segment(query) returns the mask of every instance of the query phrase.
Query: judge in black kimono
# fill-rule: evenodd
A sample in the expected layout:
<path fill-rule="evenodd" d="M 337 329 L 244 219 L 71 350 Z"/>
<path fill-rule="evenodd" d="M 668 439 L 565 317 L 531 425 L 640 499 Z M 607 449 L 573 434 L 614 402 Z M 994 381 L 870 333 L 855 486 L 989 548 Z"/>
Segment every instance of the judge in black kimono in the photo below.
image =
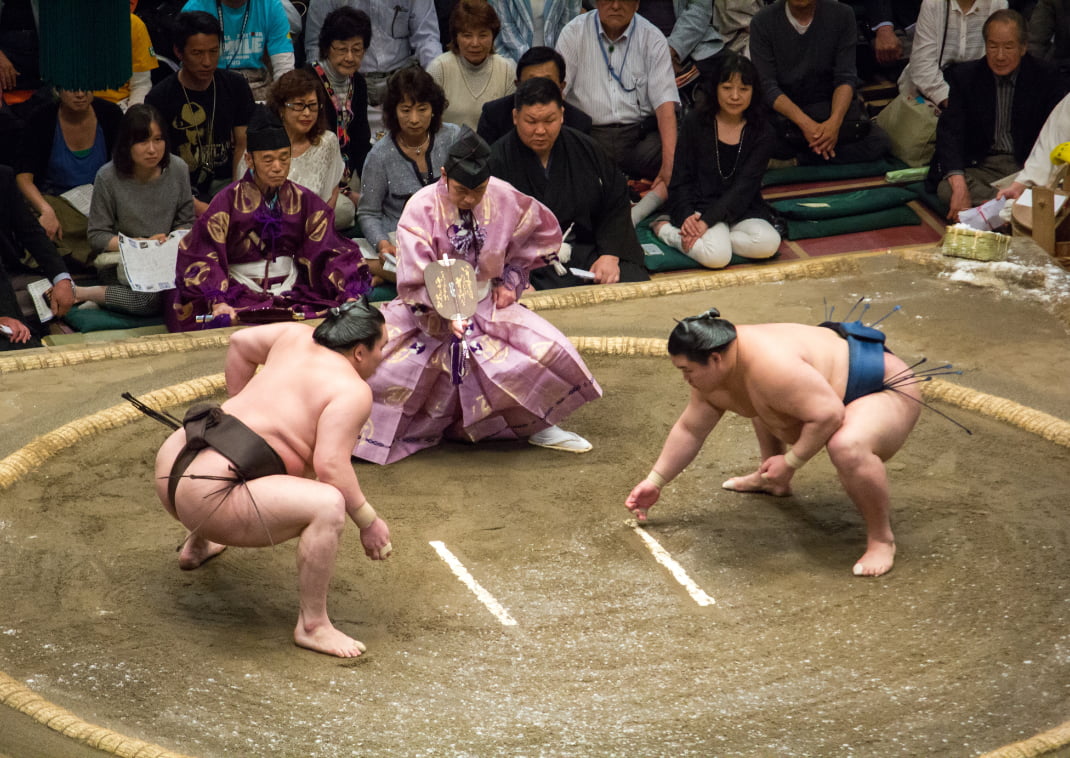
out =
<path fill-rule="evenodd" d="M 563 125 L 563 103 L 560 89 L 549 79 L 538 77 L 520 83 L 515 95 L 514 129 L 492 147 L 491 172 L 524 193 L 534 197 L 553 211 L 571 248 L 571 255 L 565 266 L 547 266 L 531 272 L 530 281 L 537 290 L 586 284 L 646 281 L 649 277 L 644 266 L 644 255 L 630 217 L 630 208 L 625 178 L 606 153 L 589 137 Z M 576 276 L 565 268 L 589 271 L 594 278 Z M 566 245 L 558 257 L 569 257 Z"/>

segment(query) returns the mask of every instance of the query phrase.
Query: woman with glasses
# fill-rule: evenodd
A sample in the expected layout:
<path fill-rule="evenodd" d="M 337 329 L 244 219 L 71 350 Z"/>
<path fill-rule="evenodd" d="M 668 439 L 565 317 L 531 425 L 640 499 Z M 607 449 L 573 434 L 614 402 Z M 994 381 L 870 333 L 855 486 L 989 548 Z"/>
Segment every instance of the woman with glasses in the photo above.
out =
<path fill-rule="evenodd" d="M 288 178 L 295 183 L 310 189 L 335 210 L 335 229 L 347 229 L 354 224 L 355 208 L 349 198 L 339 193 L 345 167 L 336 135 L 326 130 L 325 105 L 326 98 L 315 76 L 307 70 L 300 69 L 286 73 L 273 84 L 269 97 L 269 106 L 279 118 L 290 140 L 291 156 Z"/>
<path fill-rule="evenodd" d="M 340 193 L 355 205 L 359 201 L 360 178 L 364 162 L 370 148 L 367 84 L 359 69 L 371 40 L 371 21 L 366 13 L 348 6 L 342 6 L 330 12 L 325 18 L 318 37 L 319 58 L 310 62 L 305 68 L 315 74 L 324 97 L 326 128 L 336 135 L 345 167 Z"/>

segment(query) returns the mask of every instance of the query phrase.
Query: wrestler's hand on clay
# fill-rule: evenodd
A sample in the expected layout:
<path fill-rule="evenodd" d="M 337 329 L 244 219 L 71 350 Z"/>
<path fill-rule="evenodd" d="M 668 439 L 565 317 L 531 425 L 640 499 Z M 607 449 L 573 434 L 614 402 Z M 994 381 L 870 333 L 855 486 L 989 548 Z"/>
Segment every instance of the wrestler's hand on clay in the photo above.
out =
<path fill-rule="evenodd" d="M 492 294 L 496 308 L 503 309 L 515 303 L 517 299 L 515 290 L 504 285 L 499 285 L 493 288 Z"/>
<path fill-rule="evenodd" d="M 784 455 L 775 455 L 768 458 L 762 463 L 759 469 L 759 473 L 762 480 L 766 484 L 785 488 L 789 487 L 795 470 L 788 466 Z"/>
<path fill-rule="evenodd" d="M 625 505 L 635 516 L 638 522 L 643 522 L 647 520 L 647 512 L 659 499 L 661 492 L 660 488 L 645 478 L 634 487 L 626 500 Z"/>
<path fill-rule="evenodd" d="M 385 560 L 391 553 L 389 528 L 383 518 L 377 518 L 371 524 L 360 530 L 360 538 L 366 555 L 373 560 Z"/>

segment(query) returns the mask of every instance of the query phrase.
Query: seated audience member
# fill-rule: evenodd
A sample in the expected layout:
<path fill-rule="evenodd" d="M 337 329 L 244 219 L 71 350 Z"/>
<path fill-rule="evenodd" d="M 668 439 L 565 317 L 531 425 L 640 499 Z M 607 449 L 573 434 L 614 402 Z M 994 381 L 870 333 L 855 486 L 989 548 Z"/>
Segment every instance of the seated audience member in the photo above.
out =
<path fill-rule="evenodd" d="M 26 200 L 39 215 L 39 221 L 50 239 L 54 241 L 62 254 L 74 265 L 86 266 L 91 260 L 92 252 L 86 237 L 87 217 L 60 195 L 76 187 L 92 184 L 98 170 L 110 159 L 122 112 L 117 105 L 95 98 L 91 92 L 59 90 L 57 101 L 34 112 L 29 118 L 17 156 L 16 168 L 18 185 Z"/>
<path fill-rule="evenodd" d="M 389 133 L 371 148 L 362 173 L 362 191 L 356 212 L 362 235 L 376 252 L 368 255 L 368 264 L 376 277 L 392 280 L 396 258 L 395 234 L 398 221 L 409 198 L 422 187 L 434 184 L 450 148 L 461 130 L 457 125 L 442 122 L 447 98 L 427 72 L 413 66 L 400 71 L 390 78 L 383 106 L 384 121 Z"/>
<path fill-rule="evenodd" d="M 120 122 L 113 159 L 102 167 L 96 176 L 88 225 L 88 240 L 95 253 L 119 251 L 119 234 L 132 238 L 164 241 L 173 230 L 190 228 L 194 219 L 193 203 L 188 168 L 181 158 L 170 154 L 166 138 L 166 128 L 158 111 L 146 103 L 130 106 Z M 139 316 L 152 316 L 162 312 L 162 293 L 133 291 L 124 269 L 120 263 L 118 270 L 118 284 L 77 287 L 77 302 L 92 302 L 107 309 Z"/>
<path fill-rule="evenodd" d="M 1039 59 L 1048 61 L 1056 67 L 1063 81 L 1064 87 L 1070 86 L 1070 0 L 1039 0 L 1029 18 L 1029 51 Z"/>
<path fill-rule="evenodd" d="M 688 113 L 683 122 L 668 201 L 669 219 L 653 223 L 652 228 L 663 242 L 680 250 L 707 268 L 721 268 L 728 265 L 733 254 L 752 259 L 764 259 L 776 254 L 780 244 L 780 236 L 771 223 L 773 213 L 761 197 L 761 180 L 767 166 L 773 141 L 772 129 L 766 118 L 758 73 L 752 62 L 734 52 L 722 57 L 714 91 L 695 109 Z"/>
<path fill-rule="evenodd" d="M 328 14 L 319 34 L 319 57 L 311 59 L 307 67 L 316 74 L 327 98 L 325 112 L 328 129 L 336 135 L 345 165 L 341 191 L 354 204 L 359 197 L 360 176 L 370 145 L 370 131 L 367 114 L 367 85 L 359 70 L 371 40 L 371 23 L 367 13 L 342 5 Z"/>
<path fill-rule="evenodd" d="M 517 86 L 527 80 L 536 77 L 544 77 L 553 81 L 563 93 L 565 89 L 566 75 L 566 65 L 561 55 L 550 47 L 533 47 L 521 56 L 517 65 Z M 513 129 L 513 119 L 514 99 L 512 95 L 506 95 L 483 105 L 476 132 L 487 142 L 492 145 L 499 139 Z M 570 103 L 564 102 L 564 125 L 589 135 L 592 125 L 592 119 L 586 113 Z"/>
<path fill-rule="evenodd" d="M 998 10 L 989 17 L 983 28 L 986 51 L 984 59 L 958 64 L 948 72 L 950 90 L 947 109 L 941 114 L 937 127 L 936 151 L 926 181 L 949 206 L 948 220 L 957 220 L 958 213 L 993 198 L 998 193 L 991 183 L 1021 169 L 1045 121 L 1063 93 L 1054 72 L 1027 53 L 1025 22 L 1021 15 L 1011 10 Z"/>
<path fill-rule="evenodd" d="M 0 90 L 35 90 L 43 84 L 40 75 L 40 48 L 38 34 L 38 0 L 5 0 L 0 5 Z"/>
<path fill-rule="evenodd" d="M 403 67 L 416 64 L 425 68 L 442 52 L 434 0 L 407 0 L 403 3 L 384 2 L 380 0 L 311 0 L 305 25 L 305 43 L 308 60 L 315 60 L 316 47 L 327 16 L 335 9 L 345 6 L 364 11 L 371 18 L 372 30 L 371 39 L 366 49 L 362 70 L 368 85 L 369 106 L 377 111 L 381 105 L 386 91 L 386 82 L 390 75 Z M 377 113 L 373 131 L 379 126 Z"/>
<path fill-rule="evenodd" d="M 180 244 L 176 266 L 177 298 L 172 315 L 176 327 L 183 331 L 238 322 L 319 318 L 330 308 L 359 297 L 369 291 L 371 277 L 355 242 L 337 235 L 331 222 L 331 209 L 312 192 L 288 180 L 290 145 L 285 129 L 269 109 L 257 105 L 248 129 L 247 175 L 219 193 Z"/>
<path fill-rule="evenodd" d="M 181 65 L 179 70 L 154 86 L 145 100 L 160 112 L 168 129 L 168 141 L 172 149 L 189 167 L 196 211 L 198 215 L 204 211 L 216 192 L 244 174 L 245 131 L 254 103 L 248 84 L 239 74 L 218 68 L 220 52 L 220 27 L 216 18 L 206 12 L 179 13 L 175 25 L 174 52 Z"/>
<path fill-rule="evenodd" d="M 950 64 L 978 59 L 985 55 L 985 46 L 982 30 L 985 21 L 994 11 L 1007 8 L 1007 0 L 924 0 L 918 18 L 910 61 L 899 80 L 900 91 L 910 99 L 921 95 L 941 109 L 946 108 L 949 88 L 944 72 Z"/>
<path fill-rule="evenodd" d="M 42 275 L 53 283 L 50 295 L 50 304 L 54 316 L 64 316 L 74 303 L 74 285 L 61 257 L 24 201 L 18 190 L 14 173 L 9 167 L 0 165 L 0 351 L 40 347 L 44 329 L 35 316 L 25 317 L 17 299 L 13 279 L 22 266 L 24 254 L 28 253 Z"/>
<path fill-rule="evenodd" d="M 337 138 L 333 132 L 326 130 L 326 118 L 324 112 L 327 99 L 315 75 L 303 68 L 287 73 L 273 84 L 268 104 L 282 122 L 291 144 L 289 179 L 295 183 L 312 190 L 334 210 L 335 229 L 347 229 L 354 224 L 355 209 L 348 197 L 340 193 L 340 184 L 345 168 Z"/>
<path fill-rule="evenodd" d="M 649 278 L 644 266 L 644 254 L 630 220 L 630 208 L 626 179 L 597 143 L 587 136 L 563 126 L 564 110 L 560 88 L 550 78 L 537 77 L 521 83 L 515 95 L 515 128 L 493 146 L 490 164 L 492 175 L 504 180 L 520 191 L 537 199 L 554 213 L 571 249 L 567 265 L 594 273 L 593 284 L 644 281 Z M 559 270 L 552 265 L 533 269 L 529 278 L 536 290 L 593 283 L 566 271 L 565 265 Z"/>
<path fill-rule="evenodd" d="M 811 163 L 851 163 L 877 160 L 888 151 L 888 136 L 866 116 L 864 107 L 855 90 L 857 81 L 855 61 L 856 28 L 851 8 L 834 0 L 777 0 L 755 15 L 751 28 L 751 56 L 759 72 L 766 101 L 776 114 L 773 120 L 778 137 L 773 157 Z"/>
<path fill-rule="evenodd" d="M 159 66 L 148 30 L 144 22 L 134 13 L 138 0 L 130 0 L 131 51 L 132 65 L 132 74 L 130 79 L 119 88 L 98 91 L 94 93 L 96 97 L 115 103 L 125 110 L 131 105 L 142 103 L 152 86 L 151 72 Z"/>
<path fill-rule="evenodd" d="M 215 15 L 221 28 L 221 53 L 218 64 L 221 69 L 237 71 L 245 77 L 257 102 L 266 100 L 271 81 L 294 69 L 295 59 L 289 20 L 280 0 L 188 0 L 182 8 L 183 12 L 206 12 Z M 265 55 L 270 60 L 270 67 L 265 64 Z"/>
<path fill-rule="evenodd" d="M 1051 155 L 1054 149 L 1063 143 L 1070 142 L 1070 95 L 1066 95 L 1055 107 L 1048 116 L 1026 161 L 1022 170 L 1015 178 L 1012 184 L 997 194 L 1002 198 L 1018 199 L 1027 187 L 1036 186 L 1049 186 L 1058 167 L 1051 161 Z"/>
<path fill-rule="evenodd" d="M 494 41 L 500 28 L 500 23 L 494 9 L 484 0 L 461 0 L 451 13 L 450 20 L 451 41 L 449 51 L 436 58 L 426 70 L 445 92 L 449 104 L 442 118 L 447 122 L 468 126 L 475 131 L 484 104 L 515 91 L 516 70 L 514 62 L 497 54 L 494 50 Z"/>
<path fill-rule="evenodd" d="M 501 29 L 495 41 L 499 54 L 514 61 L 519 65 L 522 55 L 532 47 L 553 47 L 560 32 L 567 23 L 581 13 L 582 7 L 580 0 L 544 0 L 538 3 L 527 0 L 488 0 L 496 12 L 501 22 Z"/>
<path fill-rule="evenodd" d="M 652 192 L 664 201 L 672 174 L 677 134 L 676 110 L 679 100 L 668 44 L 656 27 L 637 13 L 638 0 L 596 0 L 597 12 L 583 14 L 566 25 L 558 38 L 557 49 L 563 57 L 571 74 L 566 86 L 566 101 L 590 113 L 594 123 L 590 134 L 630 178 L 652 179 Z"/>
<path fill-rule="evenodd" d="M 553 425 L 579 407 L 601 396 L 601 389 L 574 348 L 555 327 L 516 301 L 526 285 L 528 271 L 552 263 L 561 241 L 561 230 L 549 209 L 489 174 L 489 146 L 473 132 L 465 128 L 441 167 L 439 181 L 418 191 L 406 207 L 398 229 L 398 298 L 383 306 L 389 337 L 376 378 L 370 382 L 374 395 L 372 412 L 353 455 L 380 464 L 392 463 L 447 438 L 476 442 L 483 439 L 527 439 L 531 444 L 574 453 L 588 452 L 592 445 L 580 436 Z M 425 268 L 445 257 L 467 261 L 475 270 L 477 309 L 467 320 L 452 320 L 436 311 L 425 281 Z"/>

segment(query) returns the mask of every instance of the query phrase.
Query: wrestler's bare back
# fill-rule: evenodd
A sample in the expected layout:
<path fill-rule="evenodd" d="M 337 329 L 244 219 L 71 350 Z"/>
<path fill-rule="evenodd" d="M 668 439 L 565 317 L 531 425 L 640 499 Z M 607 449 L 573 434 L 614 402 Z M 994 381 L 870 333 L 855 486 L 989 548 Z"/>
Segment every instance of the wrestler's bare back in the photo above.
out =
<path fill-rule="evenodd" d="M 812 405 L 834 402 L 841 405 L 848 378 L 849 350 L 846 340 L 828 328 L 789 323 L 738 325 L 733 376 L 714 390 L 703 394 L 703 399 L 719 412 L 730 411 L 747 418 L 760 417 L 784 442 L 793 442 Z"/>
<path fill-rule="evenodd" d="M 343 356 L 317 345 L 312 338 L 313 328 L 297 324 L 278 324 L 268 328 L 250 329 L 235 333 L 230 340 L 234 363 L 243 360 L 263 366 L 222 407 L 260 435 L 277 451 L 291 475 L 310 475 L 318 430 L 321 423 L 343 425 L 341 415 L 361 414 L 366 417 L 371 408 L 371 390 Z M 228 354 L 227 372 L 228 390 L 232 389 L 232 374 L 245 370 L 242 366 L 232 366 L 232 355 Z"/>

